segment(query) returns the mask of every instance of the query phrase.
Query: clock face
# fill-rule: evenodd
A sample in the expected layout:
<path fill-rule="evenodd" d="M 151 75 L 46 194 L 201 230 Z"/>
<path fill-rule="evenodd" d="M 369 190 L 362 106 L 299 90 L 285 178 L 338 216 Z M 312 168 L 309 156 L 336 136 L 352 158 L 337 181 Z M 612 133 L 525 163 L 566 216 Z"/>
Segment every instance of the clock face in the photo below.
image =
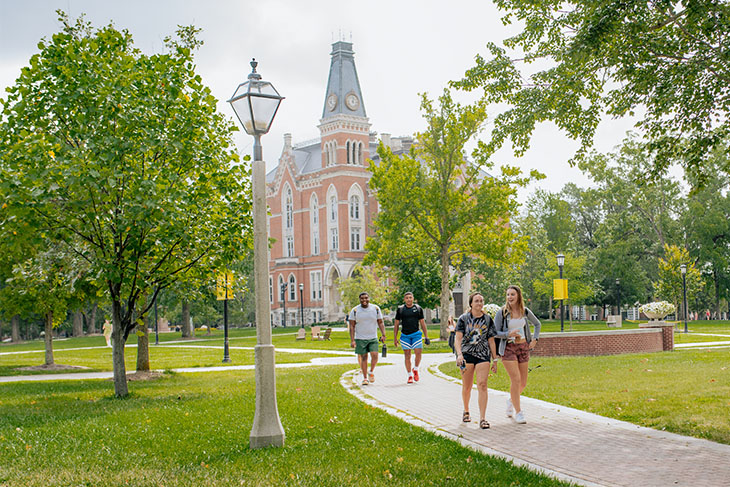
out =
<path fill-rule="evenodd" d="M 354 93 L 350 93 L 346 96 L 345 101 L 345 103 L 348 108 L 353 111 L 357 110 L 359 106 L 359 100 L 356 94 Z"/>
<path fill-rule="evenodd" d="M 336 108 L 337 104 L 337 96 L 335 93 L 331 93 L 328 97 L 326 102 L 329 110 L 332 111 Z"/>

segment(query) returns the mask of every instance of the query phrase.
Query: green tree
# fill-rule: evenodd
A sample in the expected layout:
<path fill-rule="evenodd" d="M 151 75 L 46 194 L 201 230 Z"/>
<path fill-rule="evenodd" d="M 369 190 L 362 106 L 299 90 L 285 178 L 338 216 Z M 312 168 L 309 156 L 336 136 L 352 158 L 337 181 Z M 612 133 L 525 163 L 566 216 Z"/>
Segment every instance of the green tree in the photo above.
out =
<path fill-rule="evenodd" d="M 417 303 L 424 308 L 429 309 L 435 308 L 439 303 L 441 282 L 439 256 L 434 254 L 428 241 L 418 236 L 416 231 L 414 235 L 404 235 L 405 241 L 395 245 L 390 245 L 381 241 L 377 235 L 368 241 L 368 252 L 363 262 L 366 265 L 378 263 L 382 272 L 390 279 L 393 285 L 383 305 L 388 308 L 393 308 L 403 303 L 403 297 L 406 292 L 412 292 Z"/>
<path fill-rule="evenodd" d="M 445 89 L 436 106 L 426 95 L 422 95 L 421 108 L 427 123 L 427 129 L 416 136 L 416 142 L 408 155 L 396 156 L 383 144 L 377 149 L 382 163 L 369 165 L 372 176 L 370 185 L 377 194 L 380 211 L 374 224 L 382 254 L 417 239 L 429 242 L 430 252 L 438 256 L 440 263 L 440 310 L 442 316 L 447 316 L 450 298 L 451 267 L 468 256 L 487 261 L 510 261 L 518 258 L 521 246 L 508 225 L 509 219 L 516 211 L 516 187 L 526 184 L 527 178 L 520 177 L 518 169 L 504 167 L 500 178 L 484 173 L 484 169 L 493 167 L 483 155 L 483 143 L 474 151 L 475 163 L 466 162 L 465 145 L 479 133 L 486 119 L 486 106 L 483 101 L 465 107 L 453 101 L 451 93 Z M 447 337 L 446 320 L 441 321 L 441 338 Z"/>
<path fill-rule="evenodd" d="M 347 314 L 354 307 L 360 303 L 359 298 L 360 293 L 365 292 L 369 294 L 370 302 L 378 305 L 384 310 L 388 309 L 386 304 L 388 293 L 388 287 L 382 271 L 373 266 L 358 266 L 352 273 L 351 277 L 337 280 L 337 285 L 341 292 L 341 299 L 338 303 L 341 307 L 343 314 Z"/>
<path fill-rule="evenodd" d="M 113 339 L 114 388 L 117 396 L 128 395 L 123 346 L 136 325 L 134 318 L 141 296 L 149 296 L 147 308 L 155 301 L 153 297 L 193 267 L 222 267 L 238 258 L 249 242 L 245 236 L 250 227 L 250 202 L 246 170 L 231 147 L 234 125 L 216 112 L 216 101 L 195 71 L 192 50 L 200 45 L 194 27 L 181 28 L 176 39 L 166 39 L 169 52 L 147 56 L 134 47 L 131 35 L 110 25 L 94 30 L 82 18 L 73 23 L 61 12 L 62 31 L 39 43 L 39 51 L 22 70 L 3 105 L 0 129 L 0 147 L 4 155 L 0 172 L 0 185 L 19 215 L 31 214 L 54 241 L 60 242 L 86 263 L 93 280 L 107 291 L 114 326 Z"/>
<path fill-rule="evenodd" d="M 488 43 L 489 59 L 477 55 L 476 64 L 456 86 L 468 89 L 482 88 L 490 102 L 507 104 L 507 109 L 496 116 L 490 149 L 494 150 L 510 138 L 518 154 L 527 150 L 534 127 L 542 121 L 553 121 L 571 137 L 581 141 L 580 157 L 591 146 L 597 126 L 604 115 L 616 117 L 637 116 L 637 127 L 647 134 L 651 150 L 658 156 L 653 161 L 653 171 L 658 174 L 674 162 L 679 163 L 701 183 L 710 177 L 705 157 L 725 141 L 730 131 L 728 84 L 730 80 L 730 65 L 727 61 L 725 39 L 730 31 L 730 6 L 726 2 L 711 0 L 684 2 L 677 0 L 655 1 L 626 0 L 618 1 L 590 0 L 568 3 L 556 0 L 496 0 L 497 6 L 506 12 L 502 22 L 521 25 L 519 33 L 505 40 L 504 47 Z"/>
<path fill-rule="evenodd" d="M 666 247 L 665 252 L 666 258 L 659 258 L 659 276 L 657 280 L 654 284 L 657 296 L 674 304 L 677 310 L 681 310 L 680 305 L 683 301 L 683 280 L 680 266 L 686 263 L 686 282 L 687 302 L 689 307 L 703 287 L 703 283 L 700 271 L 695 266 L 691 261 L 688 250 L 674 245 Z"/>
<path fill-rule="evenodd" d="M 696 192 L 688 197 L 686 208 L 681 218 L 687 237 L 687 246 L 693 260 L 711 282 L 712 292 L 712 305 L 719 317 L 721 309 L 721 299 L 728 300 L 730 287 L 730 195 L 726 190 L 730 182 L 730 178 L 718 172 L 713 179 L 709 180 L 703 189 Z M 723 151 L 714 157 L 724 160 L 728 158 Z"/>

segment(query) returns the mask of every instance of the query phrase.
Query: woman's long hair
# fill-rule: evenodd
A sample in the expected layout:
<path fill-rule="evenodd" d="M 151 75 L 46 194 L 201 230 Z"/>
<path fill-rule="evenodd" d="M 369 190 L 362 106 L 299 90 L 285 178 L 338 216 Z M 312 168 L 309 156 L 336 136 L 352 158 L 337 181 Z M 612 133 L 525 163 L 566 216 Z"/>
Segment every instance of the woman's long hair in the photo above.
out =
<path fill-rule="evenodd" d="M 521 290 L 519 286 L 515 285 L 509 285 L 507 290 L 513 289 L 517 294 L 517 301 L 515 304 L 517 308 L 520 312 L 520 317 L 525 316 L 525 310 L 523 298 Z M 510 315 L 512 314 L 510 308 L 509 304 L 506 300 L 503 310 L 503 315 L 510 311 Z"/>

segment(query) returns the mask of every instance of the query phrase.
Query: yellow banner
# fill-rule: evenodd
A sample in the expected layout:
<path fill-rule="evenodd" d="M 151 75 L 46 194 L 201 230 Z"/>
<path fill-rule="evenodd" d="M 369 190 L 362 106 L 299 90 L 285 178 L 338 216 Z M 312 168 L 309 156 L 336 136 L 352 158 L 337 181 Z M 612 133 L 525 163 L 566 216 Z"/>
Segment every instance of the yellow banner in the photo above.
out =
<path fill-rule="evenodd" d="M 568 279 L 553 279 L 553 290 L 554 296 L 553 296 L 555 300 L 563 300 L 568 299 Z"/>
<path fill-rule="evenodd" d="M 233 288 L 234 278 L 232 272 L 226 272 L 222 273 L 218 273 L 216 277 L 216 300 L 224 300 L 233 299 Z"/>

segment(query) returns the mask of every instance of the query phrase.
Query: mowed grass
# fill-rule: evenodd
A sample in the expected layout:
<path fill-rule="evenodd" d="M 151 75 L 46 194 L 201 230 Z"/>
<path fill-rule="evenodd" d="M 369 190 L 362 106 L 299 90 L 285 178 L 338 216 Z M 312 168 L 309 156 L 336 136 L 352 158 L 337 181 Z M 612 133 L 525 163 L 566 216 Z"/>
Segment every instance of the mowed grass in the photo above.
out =
<path fill-rule="evenodd" d="M 0 354 L 0 376 L 105 371 L 112 371 L 112 349 L 107 347 L 95 347 L 93 348 L 65 349 L 54 350 L 54 362 L 59 364 L 86 367 L 88 369 L 62 370 L 51 371 L 41 370 L 34 371 L 20 370 L 18 368 L 44 364 L 44 354 L 42 350 L 26 351 L 19 353 L 7 353 L 4 348 Z M 204 342 L 197 343 L 193 342 L 177 345 L 164 345 L 162 341 L 160 346 L 150 345 L 150 369 L 171 369 L 189 367 L 206 367 L 240 365 L 252 365 L 254 361 L 254 349 L 238 349 L 238 343 L 230 342 L 229 353 L 231 363 L 222 364 L 223 354 L 222 341 L 218 348 L 205 348 L 211 344 Z M 316 357 L 330 357 L 331 355 L 314 353 L 298 354 L 279 351 L 276 355 L 276 363 L 292 363 L 307 362 Z M 125 349 L 125 362 L 128 373 L 136 370 L 137 348 L 130 346 Z M 255 340 L 246 346 L 254 347 Z M 72 342 L 76 340 L 83 341 L 84 338 L 68 340 Z"/>
<path fill-rule="evenodd" d="M 590 357 L 533 357 L 530 361 L 531 372 L 524 395 L 648 427 L 730 444 L 730 352 L 726 350 L 699 349 L 656 353 Z M 489 378 L 489 388 L 509 391 L 509 378 L 500 363 L 498 373 Z M 460 377 L 454 361 L 441 365 L 441 370 L 454 377 Z M 529 405 L 525 410 L 529 416 Z"/>
<path fill-rule="evenodd" d="M 141 486 L 250 486 L 437 485 L 554 486 L 566 484 L 462 447 L 454 442 L 417 428 L 357 400 L 343 389 L 339 382 L 341 374 L 352 367 L 332 366 L 314 369 L 293 369 L 277 372 L 278 408 L 287 439 L 283 448 L 249 450 L 248 443 L 254 414 L 255 388 L 253 371 L 188 374 L 166 374 L 159 380 L 130 384 L 131 397 L 124 400 L 112 398 L 109 381 L 68 381 L 0 385 L 0 485 L 9 487 L 88 486 L 128 485 Z"/>

